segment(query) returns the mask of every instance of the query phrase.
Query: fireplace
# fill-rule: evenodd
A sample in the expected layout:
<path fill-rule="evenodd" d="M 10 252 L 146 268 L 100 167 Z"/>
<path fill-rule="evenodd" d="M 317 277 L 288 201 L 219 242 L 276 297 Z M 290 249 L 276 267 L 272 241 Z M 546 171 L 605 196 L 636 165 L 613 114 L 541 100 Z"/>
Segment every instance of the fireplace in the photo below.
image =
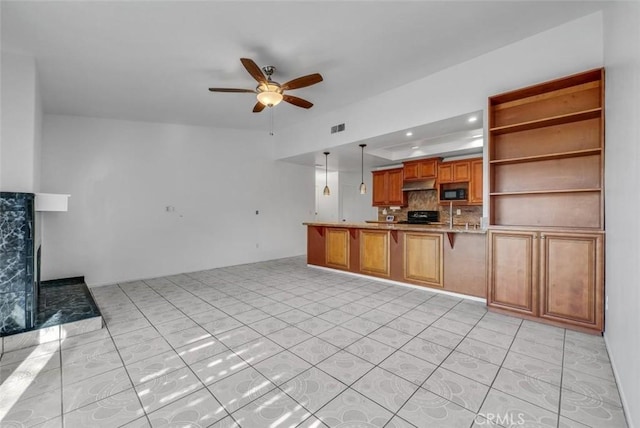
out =
<path fill-rule="evenodd" d="M 30 193 L 0 192 L 0 336 L 5 336 L 34 328 L 38 304 L 39 284 L 40 248 L 36 246 L 34 194 Z"/>

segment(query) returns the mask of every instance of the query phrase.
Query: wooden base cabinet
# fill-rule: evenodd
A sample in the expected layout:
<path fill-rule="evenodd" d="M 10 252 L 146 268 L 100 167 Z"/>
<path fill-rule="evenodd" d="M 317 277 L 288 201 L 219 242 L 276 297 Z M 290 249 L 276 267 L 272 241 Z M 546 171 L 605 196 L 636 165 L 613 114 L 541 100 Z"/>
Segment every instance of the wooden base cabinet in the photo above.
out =
<path fill-rule="evenodd" d="M 541 261 L 540 278 L 541 282 L 540 305 L 540 316 L 545 319 L 568 323 L 574 325 L 603 330 L 603 297 L 604 293 L 603 266 L 603 239 L 601 234 L 543 233 L 541 237 Z"/>
<path fill-rule="evenodd" d="M 349 269 L 350 265 L 350 238 L 349 229 L 343 228 L 325 228 L 326 254 L 326 266 L 342 269 Z"/>
<path fill-rule="evenodd" d="M 389 231 L 360 230 L 360 270 L 362 273 L 388 277 L 390 274 L 390 248 Z"/>
<path fill-rule="evenodd" d="M 443 234 L 411 233 L 404 233 L 404 279 L 410 281 L 414 281 L 437 287 L 443 287 Z"/>
<path fill-rule="evenodd" d="M 556 325 L 571 326 L 584 330 L 601 332 L 604 326 L 603 301 L 604 290 L 603 265 L 603 234 L 596 233 L 497 230 L 489 230 L 488 235 L 488 269 L 489 275 L 487 301 L 489 307 L 505 310 L 548 321 Z"/>
<path fill-rule="evenodd" d="M 489 231 L 488 267 L 489 277 L 487 302 L 488 306 L 529 315 L 537 316 L 538 309 L 537 302 L 538 283 L 537 272 L 537 260 L 538 254 L 537 233 L 533 232 L 507 231 Z"/>

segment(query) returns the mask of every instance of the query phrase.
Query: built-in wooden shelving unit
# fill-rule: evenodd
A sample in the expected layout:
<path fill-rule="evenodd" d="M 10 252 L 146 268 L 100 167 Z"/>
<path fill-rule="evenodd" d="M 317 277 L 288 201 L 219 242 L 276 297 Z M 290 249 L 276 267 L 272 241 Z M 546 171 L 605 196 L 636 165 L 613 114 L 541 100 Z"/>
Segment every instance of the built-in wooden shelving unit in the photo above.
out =
<path fill-rule="evenodd" d="M 552 227 L 602 229 L 603 224 L 603 69 L 597 69 L 489 98 L 489 128 L 490 224 L 497 226 L 528 226 L 535 225 Z"/>
<path fill-rule="evenodd" d="M 600 334 L 604 327 L 604 213 L 603 209 L 604 101 L 604 69 L 597 69 L 498 95 L 489 98 L 489 200 L 490 218 L 487 269 L 488 274 L 487 303 L 491 309 L 557 325 Z"/>

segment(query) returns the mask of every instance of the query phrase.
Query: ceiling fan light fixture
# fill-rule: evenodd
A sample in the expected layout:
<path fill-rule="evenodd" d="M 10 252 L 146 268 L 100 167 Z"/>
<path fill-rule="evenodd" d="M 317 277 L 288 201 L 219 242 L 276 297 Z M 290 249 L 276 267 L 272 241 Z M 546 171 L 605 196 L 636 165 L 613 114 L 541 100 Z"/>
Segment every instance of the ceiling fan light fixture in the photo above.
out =
<path fill-rule="evenodd" d="M 257 89 L 259 91 L 257 95 L 257 100 L 262 104 L 269 107 L 274 106 L 280 103 L 283 99 L 282 91 L 278 85 L 269 84 L 260 85 Z"/>

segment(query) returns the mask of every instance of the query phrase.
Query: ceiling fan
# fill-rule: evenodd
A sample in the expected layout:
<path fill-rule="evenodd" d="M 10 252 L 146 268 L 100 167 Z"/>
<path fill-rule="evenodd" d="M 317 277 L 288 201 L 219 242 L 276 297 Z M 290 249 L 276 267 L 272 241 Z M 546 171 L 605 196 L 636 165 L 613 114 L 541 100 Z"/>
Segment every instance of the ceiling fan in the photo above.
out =
<path fill-rule="evenodd" d="M 284 91 L 302 88 L 313 85 L 322 81 L 323 79 L 321 75 L 317 73 L 303 76 L 289 81 L 283 84 L 274 81 L 270 78 L 276 69 L 274 66 L 266 66 L 260 69 L 254 61 L 248 58 L 241 58 L 242 64 L 253 78 L 259 83 L 255 90 L 249 89 L 223 88 L 209 88 L 209 91 L 214 92 L 249 93 L 257 94 L 258 101 L 253 108 L 254 113 L 260 112 L 266 107 L 272 107 L 284 101 L 299 107 L 309 109 L 314 105 L 310 102 L 301 98 L 285 94 Z"/>

